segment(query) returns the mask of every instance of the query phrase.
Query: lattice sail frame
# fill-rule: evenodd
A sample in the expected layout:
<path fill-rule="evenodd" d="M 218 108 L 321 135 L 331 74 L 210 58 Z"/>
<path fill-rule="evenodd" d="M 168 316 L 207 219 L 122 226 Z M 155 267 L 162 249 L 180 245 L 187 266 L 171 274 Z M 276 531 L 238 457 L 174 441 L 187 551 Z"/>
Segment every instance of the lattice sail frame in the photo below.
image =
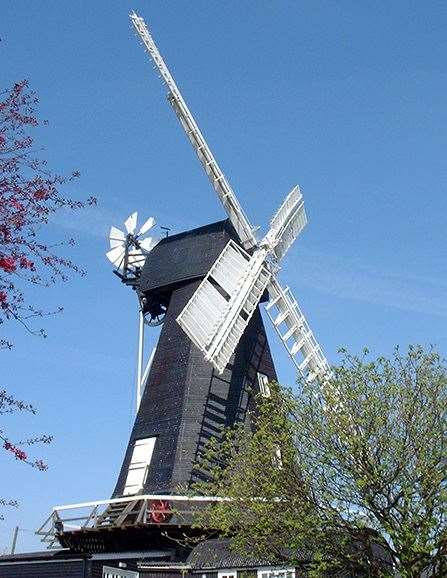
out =
<path fill-rule="evenodd" d="M 143 19 L 134 12 L 130 16 L 131 21 L 159 72 L 164 83 L 168 89 L 168 99 L 179 119 L 209 179 L 228 215 L 244 247 L 248 249 L 256 245 L 256 239 L 253 232 L 253 228 L 243 211 L 231 186 L 217 162 L 179 90 L 174 79 L 170 73 Z"/>
<path fill-rule="evenodd" d="M 271 299 L 266 309 L 275 329 L 296 367 L 306 379 L 312 379 L 327 369 L 327 363 L 307 322 L 290 290 L 283 290 L 272 272 L 273 267 L 268 258 L 270 254 L 276 262 L 280 260 L 307 223 L 302 193 L 296 185 L 271 220 L 271 227 L 251 257 L 233 241 L 229 242 L 178 318 L 178 322 L 189 337 L 215 367 L 219 374 L 223 372 L 262 296 L 267 288 Z M 272 317 L 271 308 L 277 309 L 277 314 Z"/>
<path fill-rule="evenodd" d="M 276 278 L 272 278 L 268 286 L 270 300 L 265 309 L 279 337 L 301 375 L 310 381 L 319 376 L 329 375 L 330 367 L 307 321 L 289 287 L 283 289 Z"/>

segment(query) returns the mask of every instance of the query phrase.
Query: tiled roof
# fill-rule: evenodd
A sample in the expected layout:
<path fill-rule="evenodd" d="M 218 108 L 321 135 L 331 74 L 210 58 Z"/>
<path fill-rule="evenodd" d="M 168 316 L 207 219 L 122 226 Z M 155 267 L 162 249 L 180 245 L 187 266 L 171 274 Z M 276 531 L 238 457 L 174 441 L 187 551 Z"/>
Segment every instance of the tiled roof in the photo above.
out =
<path fill-rule="evenodd" d="M 268 560 L 257 558 L 248 554 L 242 555 L 236 552 L 231 548 L 229 539 L 212 539 L 201 543 L 194 548 L 187 559 L 187 563 L 194 569 L 201 569 L 238 568 L 249 568 L 273 565 Z M 295 559 L 300 559 L 305 560 L 306 556 L 302 553 L 295 556 Z"/>

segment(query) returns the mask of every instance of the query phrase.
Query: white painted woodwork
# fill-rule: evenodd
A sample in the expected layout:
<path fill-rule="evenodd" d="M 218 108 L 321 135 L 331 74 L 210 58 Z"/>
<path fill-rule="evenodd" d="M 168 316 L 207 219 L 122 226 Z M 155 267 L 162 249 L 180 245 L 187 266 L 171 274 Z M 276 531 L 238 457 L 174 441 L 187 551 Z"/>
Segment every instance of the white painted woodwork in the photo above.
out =
<path fill-rule="evenodd" d="M 265 374 L 258 372 L 257 375 L 257 379 L 260 392 L 263 397 L 270 397 L 271 393 L 269 385 L 269 377 Z"/>
<path fill-rule="evenodd" d="M 251 257 L 240 248 L 235 242 L 230 240 L 177 319 L 180 325 L 190 338 L 204 354 L 206 359 L 213 363 L 218 372 L 222 373 L 228 362 L 266 288 L 271 276 L 270 272 L 264 266 L 265 250 L 260 249 Z"/>
<path fill-rule="evenodd" d="M 143 488 L 147 475 L 148 470 L 151 460 L 155 444 L 156 437 L 152 437 L 150 438 L 140 439 L 135 442 L 126 480 L 125 487 L 123 493 L 125 495 L 133 495 L 139 492 Z"/>
<path fill-rule="evenodd" d="M 251 257 L 230 241 L 177 319 L 180 325 L 191 339 L 220 373 L 224 370 L 267 286 L 271 300 L 267 308 L 268 314 L 281 340 L 299 371 L 309 381 L 330 368 L 296 301 L 288 290 L 283 290 L 275 276 L 278 264 L 307 223 L 303 197 L 298 185 L 292 189 L 272 219 L 270 230 L 258 244 L 253 229 L 228 181 L 220 168 L 167 67 L 143 19 L 134 12 L 130 16 L 132 23 L 159 72 L 168 90 L 168 100 L 176 113 L 203 167 L 245 249 L 255 250 Z"/>
<path fill-rule="evenodd" d="M 209 179 L 239 236 L 245 248 L 250 248 L 256 245 L 256 239 L 253 233 L 253 228 L 244 213 L 228 181 L 213 155 L 197 124 L 161 55 L 143 19 L 134 12 L 129 15 L 133 24 L 154 63 L 158 69 L 162 79 L 169 91 L 168 98 L 180 121 Z"/>
<path fill-rule="evenodd" d="M 237 578 L 237 570 L 233 570 L 227 569 L 226 570 L 222 570 L 218 571 L 218 578 Z"/>
<path fill-rule="evenodd" d="M 265 567 L 267 568 L 262 568 L 258 569 L 257 574 L 257 578 L 295 578 L 295 569 L 291 568 L 279 567 L 275 568 L 269 567 Z"/>
<path fill-rule="evenodd" d="M 290 247 L 307 224 L 307 219 L 304 206 L 304 200 L 301 192 L 299 186 L 295 186 L 286 198 L 271 221 L 271 228 L 268 235 L 273 237 L 273 252 L 277 260 L 281 260 L 284 256 Z"/>
<path fill-rule="evenodd" d="M 313 379 L 318 375 L 329 373 L 330 368 L 296 300 L 291 293 L 289 288 L 283 289 L 276 278 L 271 278 L 268 289 L 271 300 L 266 307 L 266 311 L 275 329 L 291 358 L 303 377 L 309 380 Z"/>

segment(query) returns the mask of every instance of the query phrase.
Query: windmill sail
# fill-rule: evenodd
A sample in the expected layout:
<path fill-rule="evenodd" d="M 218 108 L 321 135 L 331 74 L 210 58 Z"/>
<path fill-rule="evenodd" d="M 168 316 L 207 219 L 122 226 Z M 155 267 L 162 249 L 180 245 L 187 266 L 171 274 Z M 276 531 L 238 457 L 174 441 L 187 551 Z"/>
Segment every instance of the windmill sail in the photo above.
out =
<path fill-rule="evenodd" d="M 261 298 L 270 279 L 271 275 L 264 265 L 265 254 L 262 250 L 258 251 L 251 257 L 230 240 L 192 297 L 177 319 L 180 325 L 190 338 L 204 354 L 205 358 L 213 364 L 219 373 L 223 372 L 252 315 Z"/>
<path fill-rule="evenodd" d="M 116 246 L 107 252 L 106 256 L 117 269 L 120 269 L 124 260 L 125 254 L 125 250 L 124 245 L 120 244 L 121 245 Z"/>
<path fill-rule="evenodd" d="M 269 295 L 271 299 L 266 308 L 267 313 L 274 327 L 291 358 L 301 374 L 310 381 L 317 376 L 327 372 L 331 369 L 296 300 L 291 293 L 289 288 L 283 289 L 276 278 L 272 278 L 268 286 Z"/>
<path fill-rule="evenodd" d="M 228 181 L 213 155 L 194 118 L 181 94 L 154 41 L 143 19 L 134 12 L 129 15 L 132 22 L 153 61 L 160 73 L 162 79 L 169 91 L 169 101 L 173 107 L 212 184 L 232 223 L 235 228 L 242 243 L 246 249 L 256 246 L 257 242 L 253 232 L 253 228 L 244 213 Z"/>
<path fill-rule="evenodd" d="M 304 207 L 304 200 L 301 192 L 299 186 L 295 186 L 286 198 L 271 221 L 271 228 L 269 233 L 278 241 L 273 251 L 276 258 L 280 261 L 307 223 L 307 219 Z"/>
<path fill-rule="evenodd" d="M 136 233 L 135 232 L 137 221 L 138 212 L 133 212 L 124 223 L 127 233 L 132 234 Z"/>
<path fill-rule="evenodd" d="M 168 99 L 182 125 L 244 248 L 254 250 L 253 257 L 249 256 L 234 243 L 230 241 L 177 319 L 182 328 L 220 372 L 224 369 L 267 285 L 272 300 L 268 307 L 269 312 L 274 307 L 278 310 L 276 316 L 269 315 L 280 337 L 300 371 L 310 378 L 326 367 L 327 363 L 295 299 L 282 287 L 266 267 L 266 259 L 272 256 L 277 261 L 281 260 L 307 223 L 302 194 L 298 186 L 294 187 L 273 217 L 270 230 L 259 244 L 250 223 L 244 213 L 235 194 L 210 149 L 164 61 L 143 19 L 134 12 L 129 17 L 168 89 Z M 304 357 L 299 363 L 296 357 L 300 353 Z"/>
<path fill-rule="evenodd" d="M 110 245 L 111 249 L 122 245 L 125 241 L 125 234 L 120 230 L 113 226 L 112 226 L 110 230 L 109 241 L 110 239 Z"/>

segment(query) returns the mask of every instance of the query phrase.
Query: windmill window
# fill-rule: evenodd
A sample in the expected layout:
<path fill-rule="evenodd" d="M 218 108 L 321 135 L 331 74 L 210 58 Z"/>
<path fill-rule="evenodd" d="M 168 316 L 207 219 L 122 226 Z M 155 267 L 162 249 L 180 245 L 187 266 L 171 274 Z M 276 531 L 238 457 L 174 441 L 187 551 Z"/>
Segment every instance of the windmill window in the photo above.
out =
<path fill-rule="evenodd" d="M 123 493 L 125 495 L 132 495 L 137 493 L 142 490 L 147 477 L 149 467 L 152 457 L 155 445 L 156 437 L 151 437 L 138 440 L 135 442 L 129 466 L 125 487 Z"/>
<path fill-rule="evenodd" d="M 269 377 L 265 374 L 258 372 L 257 375 L 258 383 L 260 392 L 263 397 L 270 397 L 271 393 L 269 385 L 268 386 L 269 381 Z"/>

